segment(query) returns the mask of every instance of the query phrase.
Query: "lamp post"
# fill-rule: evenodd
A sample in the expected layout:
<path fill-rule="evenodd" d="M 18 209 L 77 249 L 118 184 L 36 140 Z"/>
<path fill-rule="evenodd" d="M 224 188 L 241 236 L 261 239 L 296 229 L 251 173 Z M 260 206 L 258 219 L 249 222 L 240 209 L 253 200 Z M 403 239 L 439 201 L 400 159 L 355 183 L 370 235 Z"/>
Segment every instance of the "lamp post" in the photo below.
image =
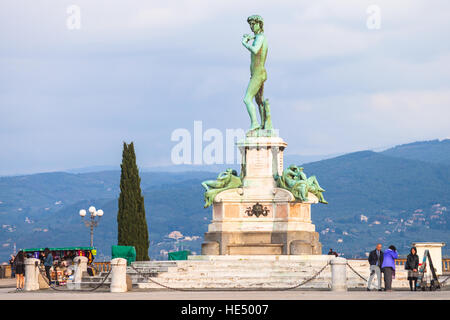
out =
<path fill-rule="evenodd" d="M 100 219 L 103 215 L 104 214 L 103 210 L 96 210 L 95 206 L 90 206 L 88 210 L 90 214 L 90 219 L 88 220 L 84 220 L 85 217 L 87 213 L 85 209 L 80 209 L 79 214 L 81 217 L 86 227 L 90 228 L 90 246 L 93 247 L 93 236 L 94 228 L 97 227 Z"/>

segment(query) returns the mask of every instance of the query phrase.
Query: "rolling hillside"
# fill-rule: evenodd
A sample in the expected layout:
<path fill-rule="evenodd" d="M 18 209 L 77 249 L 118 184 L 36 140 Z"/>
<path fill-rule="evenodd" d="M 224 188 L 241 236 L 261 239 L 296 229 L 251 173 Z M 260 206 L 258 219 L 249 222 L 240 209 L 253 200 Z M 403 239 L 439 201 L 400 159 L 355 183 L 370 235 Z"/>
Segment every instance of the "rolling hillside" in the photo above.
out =
<path fill-rule="evenodd" d="M 381 152 L 385 155 L 409 159 L 416 160 L 420 160 L 426 162 L 450 165 L 450 139 L 439 140 L 435 140 L 418 142 L 400 145 Z"/>

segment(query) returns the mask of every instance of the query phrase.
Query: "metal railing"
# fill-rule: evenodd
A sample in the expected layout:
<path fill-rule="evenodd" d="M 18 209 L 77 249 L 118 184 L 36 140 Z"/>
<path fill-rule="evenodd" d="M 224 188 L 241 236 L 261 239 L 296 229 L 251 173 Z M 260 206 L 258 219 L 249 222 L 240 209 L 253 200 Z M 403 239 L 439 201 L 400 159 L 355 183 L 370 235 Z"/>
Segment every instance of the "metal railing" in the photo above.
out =
<path fill-rule="evenodd" d="M 404 266 L 406 262 L 407 259 L 405 258 L 398 258 L 400 259 L 396 259 L 395 262 L 396 266 Z"/>
<path fill-rule="evenodd" d="M 442 258 L 442 271 L 445 272 L 450 272 L 450 258 Z M 406 262 L 406 258 L 398 258 L 400 259 L 396 259 L 395 262 L 396 266 L 401 267 L 403 267 L 404 266 Z M 368 259 L 347 259 L 350 260 L 361 260 L 363 261 Z"/>
<path fill-rule="evenodd" d="M 109 261 L 105 262 L 94 262 L 93 264 L 97 272 L 109 272 L 111 269 L 111 265 Z"/>
<path fill-rule="evenodd" d="M 4 265 L 0 265 L 1 268 L 0 273 L 0 279 L 1 277 L 10 278 L 11 276 L 12 271 L 11 269 L 11 265 L 9 264 L 2 264 Z"/>
<path fill-rule="evenodd" d="M 450 258 L 443 258 L 442 261 L 442 270 L 446 272 L 450 272 Z"/>

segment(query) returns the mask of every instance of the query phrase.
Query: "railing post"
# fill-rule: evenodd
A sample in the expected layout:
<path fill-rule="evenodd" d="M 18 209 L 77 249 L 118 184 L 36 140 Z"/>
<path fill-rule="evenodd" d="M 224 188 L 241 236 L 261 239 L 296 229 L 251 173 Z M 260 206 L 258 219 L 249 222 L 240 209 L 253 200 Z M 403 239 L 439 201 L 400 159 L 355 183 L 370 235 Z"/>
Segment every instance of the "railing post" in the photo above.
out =
<path fill-rule="evenodd" d="M 32 258 L 29 258 L 25 259 L 25 279 L 24 290 L 27 291 L 32 291 L 39 290 L 39 284 L 38 280 L 39 274 L 39 259 Z"/>
<path fill-rule="evenodd" d="M 346 273 L 347 260 L 343 258 L 337 257 L 330 259 L 331 266 L 332 280 L 332 291 L 347 291 L 347 271 Z"/>
<path fill-rule="evenodd" d="M 75 265 L 74 275 L 73 280 L 71 284 L 68 283 L 68 288 L 70 289 L 74 289 L 78 290 L 81 289 L 81 285 L 83 273 L 87 271 L 87 266 L 88 258 L 83 256 L 77 256 L 73 261 Z"/>
<path fill-rule="evenodd" d="M 127 266 L 127 260 L 123 258 L 116 258 L 111 260 L 111 269 L 112 267 L 111 276 L 111 281 L 110 292 L 127 292 L 126 270 Z"/>

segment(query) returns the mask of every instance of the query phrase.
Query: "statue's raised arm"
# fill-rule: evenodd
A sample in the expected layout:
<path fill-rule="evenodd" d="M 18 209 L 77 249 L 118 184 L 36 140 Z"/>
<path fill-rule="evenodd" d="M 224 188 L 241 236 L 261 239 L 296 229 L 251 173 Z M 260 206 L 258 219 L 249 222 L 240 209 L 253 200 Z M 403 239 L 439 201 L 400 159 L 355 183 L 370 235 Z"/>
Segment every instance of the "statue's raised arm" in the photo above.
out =
<path fill-rule="evenodd" d="M 259 51 L 264 43 L 265 38 L 263 34 L 258 34 L 254 36 L 249 35 L 244 33 L 242 43 L 251 53 L 256 55 Z"/>

